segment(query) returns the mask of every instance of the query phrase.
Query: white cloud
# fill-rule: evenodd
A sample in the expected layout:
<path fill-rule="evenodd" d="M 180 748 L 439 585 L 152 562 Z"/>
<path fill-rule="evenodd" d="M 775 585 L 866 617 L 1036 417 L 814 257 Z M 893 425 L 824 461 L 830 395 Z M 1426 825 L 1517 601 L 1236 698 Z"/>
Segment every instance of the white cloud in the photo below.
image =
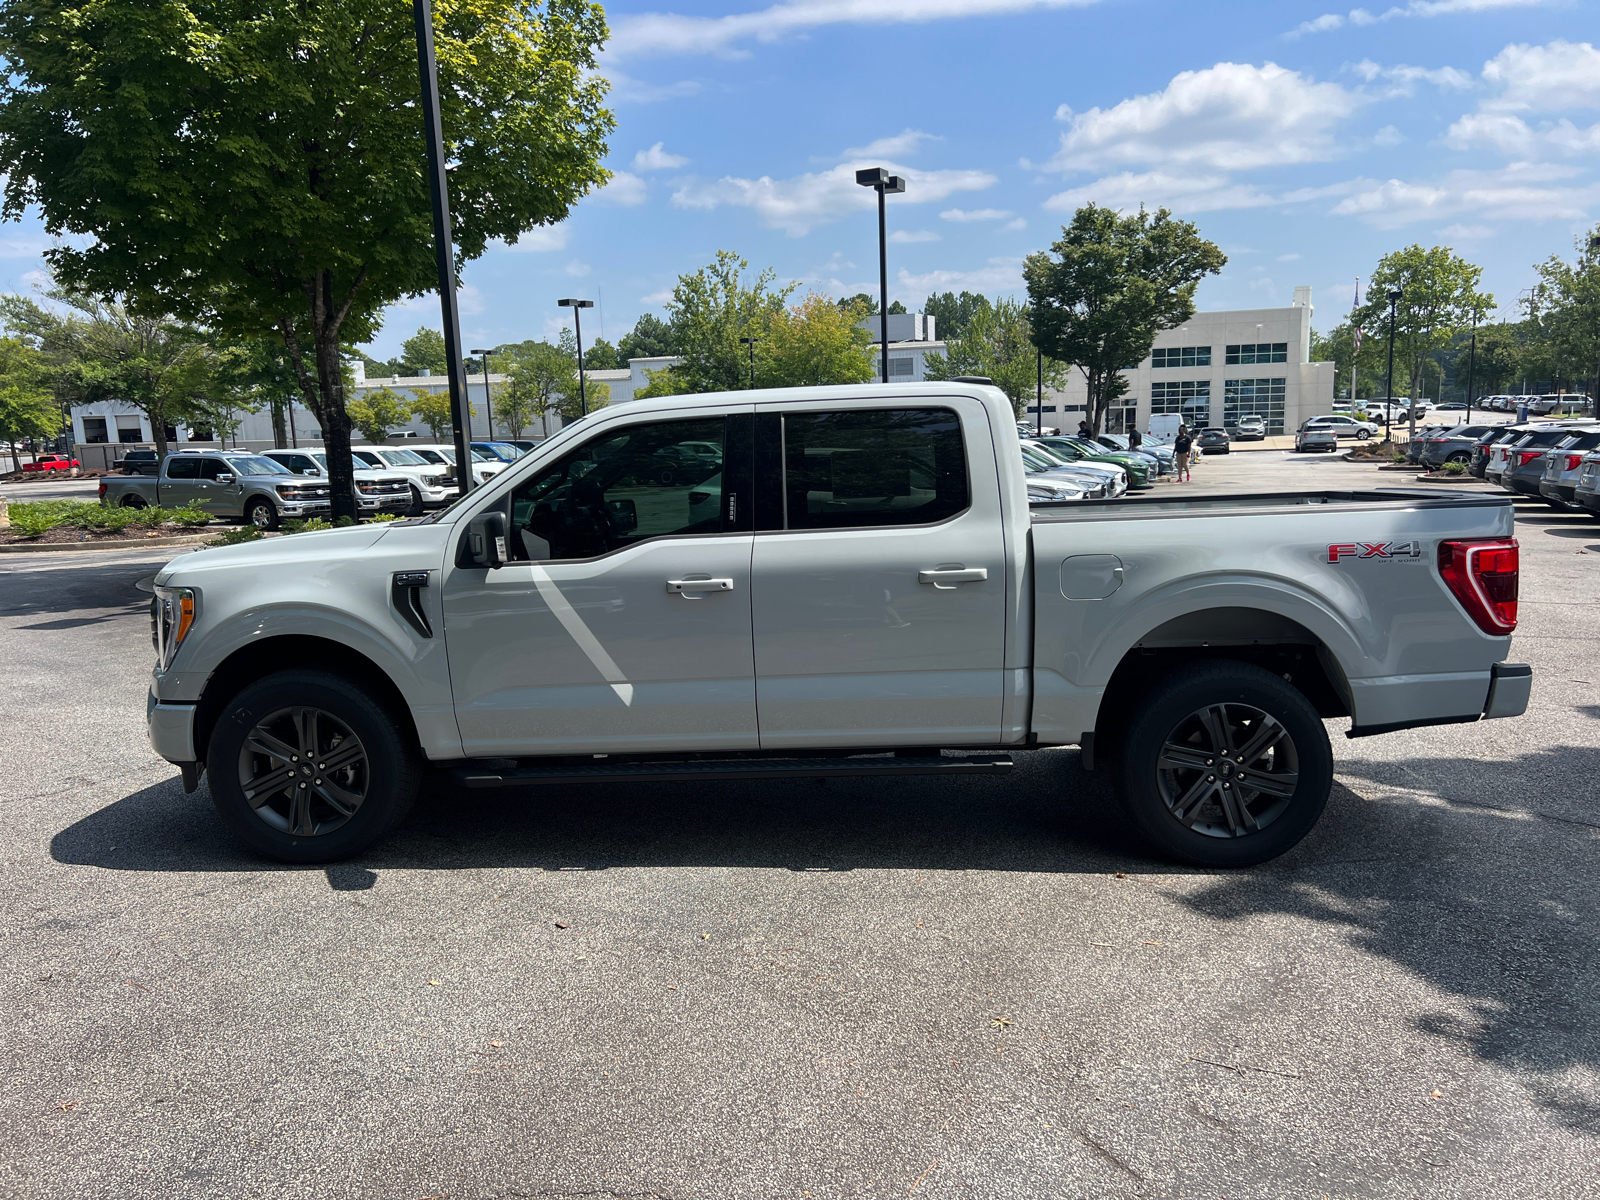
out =
<path fill-rule="evenodd" d="M 664 142 L 658 141 L 648 149 L 637 152 L 632 162 L 633 170 L 641 172 L 676 169 L 687 165 L 690 160 L 685 157 L 668 153 L 663 150 Z"/>
<path fill-rule="evenodd" d="M 1457 223 L 1435 231 L 1437 236 L 1453 239 L 1466 240 L 1484 239 L 1493 236 L 1496 232 L 1493 228 L 1482 225 L 1465 225 Z"/>
<path fill-rule="evenodd" d="M 757 180 L 728 176 L 715 181 L 688 179 L 673 194 L 673 203 L 682 208 L 709 210 L 724 206 L 751 208 L 766 225 L 800 237 L 814 227 L 875 206 L 874 192 L 855 184 L 854 173 L 858 167 L 883 165 L 908 179 L 908 193 L 892 198 L 894 206 L 941 201 L 958 192 L 986 190 L 998 181 L 994 175 L 978 170 L 919 170 L 887 163 L 846 162 L 822 172 L 808 173 L 779 181 L 765 175 Z"/>
<path fill-rule="evenodd" d="M 1162 172 L 1132 173 L 1124 172 L 1052 195 L 1043 203 L 1046 210 L 1071 211 L 1091 202 L 1120 210 L 1136 209 L 1140 206 L 1167 206 L 1180 214 L 1268 206 L 1277 202 L 1273 196 L 1249 184 L 1234 183 L 1223 173 L 1180 175 Z"/>
<path fill-rule="evenodd" d="M 897 230 L 889 234 L 888 241 L 892 243 L 903 244 L 934 242 L 942 240 L 938 233 L 927 230 L 910 231 L 904 230 Z"/>
<path fill-rule="evenodd" d="M 1444 90 L 1470 90 L 1474 85 L 1473 75 L 1455 67 L 1427 68 L 1404 64 L 1386 67 L 1369 59 L 1363 59 L 1348 68 L 1369 83 L 1381 80 L 1397 85 L 1392 94 L 1410 94 L 1416 82 L 1425 82 Z"/>
<path fill-rule="evenodd" d="M 693 80 L 683 80 L 665 84 L 654 84 L 636 79 L 609 64 L 604 74 L 611 85 L 608 100 L 620 104 L 649 104 L 699 95 L 704 89 L 700 82 Z"/>
<path fill-rule="evenodd" d="M 1392 7 L 1378 16 L 1363 8 L 1351 9 L 1348 14 L 1326 13 L 1303 23 L 1285 36 L 1291 39 L 1305 35 L 1327 32 L 1340 28 L 1347 24 L 1362 26 L 1398 18 L 1431 17 L 1464 13 L 1472 13 L 1505 8 L 1540 6 L 1545 0 L 1412 0 L 1404 6 Z"/>
<path fill-rule="evenodd" d="M 579 260 L 573 260 L 566 265 L 563 269 L 566 275 L 576 277 L 583 277 L 590 274 L 592 269 L 590 265 Z"/>
<path fill-rule="evenodd" d="M 943 139 L 921 131 L 907 128 L 899 134 L 874 140 L 865 146 L 845 149 L 839 157 L 853 159 L 898 158 L 915 154 L 923 141 L 942 141 Z"/>
<path fill-rule="evenodd" d="M 1592 155 L 1600 151 L 1600 124 L 1579 128 L 1566 118 L 1553 123 L 1545 122 L 1534 128 L 1520 117 L 1511 114 L 1481 113 L 1466 114 L 1448 129 L 1445 141 L 1452 149 L 1465 150 L 1481 145 L 1491 146 L 1508 155 L 1527 156 L 1546 151 L 1568 156 Z"/>
<path fill-rule="evenodd" d="M 913 274 L 901 269 L 898 278 L 898 291 L 905 296 L 914 296 L 918 301 L 931 292 L 967 290 L 984 294 L 993 294 L 1018 290 L 1023 286 L 1021 257 L 990 258 L 985 266 L 971 271 L 936 270 L 921 274 Z"/>
<path fill-rule="evenodd" d="M 1025 229 L 1028 223 L 1026 219 L 1021 217 L 1017 217 L 1004 224 L 1003 229 L 1010 231 L 1017 231 Z"/>
<path fill-rule="evenodd" d="M 1421 220 L 1435 220 L 1470 214 L 1484 218 L 1506 220 L 1581 219 L 1600 196 L 1600 185 L 1574 183 L 1575 169 L 1519 163 L 1501 170 L 1457 170 L 1436 182 L 1415 182 L 1393 179 L 1380 183 L 1371 183 L 1346 197 L 1332 210 L 1337 215 L 1355 216 L 1378 228 L 1395 228 Z"/>
<path fill-rule="evenodd" d="M 42 256 L 45 251 L 62 244 L 49 238 L 29 235 L 0 237 L 0 258 L 30 258 Z"/>
<path fill-rule="evenodd" d="M 641 297 L 639 302 L 648 305 L 658 305 L 666 303 L 673 299 L 674 293 L 670 287 Z"/>
<path fill-rule="evenodd" d="M 1109 109 L 1094 108 L 1080 114 L 1063 105 L 1055 115 L 1070 125 L 1047 168 L 1061 170 L 1094 170 L 1121 165 L 1154 163 L 1228 170 L 1330 160 L 1339 152 L 1331 134 L 1335 125 L 1367 102 L 1367 98 L 1333 83 L 1320 83 L 1270 62 L 1263 65 L 1225 63 L 1175 76 L 1163 91 L 1127 99 Z"/>
<path fill-rule="evenodd" d="M 1404 136 L 1398 128 L 1393 125 L 1387 125 L 1380 129 L 1373 135 L 1372 144 L 1379 147 L 1390 147 L 1401 144 L 1406 140 Z"/>
<path fill-rule="evenodd" d="M 565 249 L 568 242 L 569 232 L 564 225 L 538 227 L 521 235 L 518 241 L 505 247 L 510 250 L 520 252 L 551 252 Z"/>
<path fill-rule="evenodd" d="M 740 44 L 752 41 L 770 43 L 828 25 L 913 24 L 977 16 L 1005 15 L 1045 9 L 1088 6 L 1097 0 L 931 0 L 911 6 L 896 0 L 790 0 L 759 11 L 709 17 L 669 13 L 613 14 L 610 53 L 622 58 L 683 55 L 748 56 Z"/>
<path fill-rule="evenodd" d="M 1302 256 L 1298 251 L 1277 256 L 1276 261 L 1283 262 L 1289 262 L 1301 260 Z"/>
<path fill-rule="evenodd" d="M 615 171 L 610 181 L 593 196 L 597 200 L 625 207 L 635 207 L 647 202 L 649 189 L 647 183 L 637 175 L 627 171 Z"/>
<path fill-rule="evenodd" d="M 1509 45 L 1484 65 L 1483 78 L 1500 88 L 1499 96 L 1482 107 L 1506 111 L 1529 111 L 1554 112 L 1568 109 L 1600 107 L 1600 51 L 1590 44 L 1557 40 L 1540 47 L 1520 44 Z"/>
<path fill-rule="evenodd" d="M 940 219 L 956 222 L 979 222 L 1011 219 L 1015 214 L 1010 210 L 1005 210 L 990 208 L 971 210 L 965 210 L 958 208 L 952 208 L 939 213 Z"/>

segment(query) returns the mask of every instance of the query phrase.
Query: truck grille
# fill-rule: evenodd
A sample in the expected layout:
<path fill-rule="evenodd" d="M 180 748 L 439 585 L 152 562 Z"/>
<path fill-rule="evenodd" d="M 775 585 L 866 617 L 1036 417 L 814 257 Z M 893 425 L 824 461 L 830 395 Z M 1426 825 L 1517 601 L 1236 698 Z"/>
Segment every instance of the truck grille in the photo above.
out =
<path fill-rule="evenodd" d="M 409 491 L 409 484 L 399 481 L 364 481 L 357 484 L 357 488 L 363 495 L 376 496 L 406 495 Z"/>

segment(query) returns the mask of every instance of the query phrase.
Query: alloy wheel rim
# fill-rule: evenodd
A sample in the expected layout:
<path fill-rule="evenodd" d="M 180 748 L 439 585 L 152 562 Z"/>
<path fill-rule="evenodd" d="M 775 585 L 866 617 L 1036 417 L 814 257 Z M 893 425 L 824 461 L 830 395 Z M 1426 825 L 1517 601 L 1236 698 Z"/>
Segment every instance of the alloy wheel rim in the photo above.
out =
<path fill-rule="evenodd" d="M 257 504 L 251 508 L 251 523 L 258 528 L 265 529 L 271 524 L 271 515 L 265 504 Z"/>
<path fill-rule="evenodd" d="M 1173 819 L 1199 835 L 1227 839 L 1255 835 L 1280 817 L 1292 801 L 1300 778 L 1296 745 L 1283 724 L 1261 709 L 1241 703 L 1221 703 L 1200 708 L 1176 724 L 1164 740 L 1156 765 L 1158 787 L 1163 801 Z"/>
<path fill-rule="evenodd" d="M 247 735 L 238 759 L 238 779 L 245 798 L 258 818 L 280 832 L 299 837 L 323 836 L 340 828 L 355 816 L 366 796 L 370 781 L 370 763 L 363 744 L 346 723 L 328 712 L 307 705 L 280 709 L 257 723 Z"/>

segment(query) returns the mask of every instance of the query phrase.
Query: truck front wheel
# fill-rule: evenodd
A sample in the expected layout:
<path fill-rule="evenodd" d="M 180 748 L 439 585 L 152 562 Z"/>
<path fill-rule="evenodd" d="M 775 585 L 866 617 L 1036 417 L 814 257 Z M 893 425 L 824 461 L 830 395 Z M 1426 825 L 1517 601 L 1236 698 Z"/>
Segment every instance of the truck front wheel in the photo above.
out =
<path fill-rule="evenodd" d="M 270 501 L 263 498 L 258 498 L 251 501 L 245 511 L 244 516 L 247 523 L 263 531 L 273 531 L 279 527 L 279 517 L 276 508 Z"/>
<path fill-rule="evenodd" d="M 358 853 L 381 839 L 409 810 L 421 778 L 417 752 L 402 731 L 404 718 L 353 682 L 330 672 L 288 669 L 255 682 L 228 703 L 211 736 L 207 764 L 212 798 L 221 816 L 243 842 L 266 857 L 297 864 L 334 862 Z"/>
<path fill-rule="evenodd" d="M 1330 794 L 1333 775 L 1332 752 L 1322 720 L 1303 694 L 1277 675 L 1250 664 L 1213 660 L 1186 666 L 1169 674 L 1123 729 L 1115 759 L 1117 792 L 1130 816 L 1161 851 L 1175 859 L 1207 867 L 1247 867 L 1276 858 L 1298 843 L 1318 821 Z"/>

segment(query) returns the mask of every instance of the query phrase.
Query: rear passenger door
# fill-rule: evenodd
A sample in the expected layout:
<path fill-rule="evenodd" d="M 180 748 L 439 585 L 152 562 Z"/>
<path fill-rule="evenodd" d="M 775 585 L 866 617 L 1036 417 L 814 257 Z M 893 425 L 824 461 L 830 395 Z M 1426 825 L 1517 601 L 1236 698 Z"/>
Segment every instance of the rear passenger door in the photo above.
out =
<path fill-rule="evenodd" d="M 758 412 L 756 440 L 758 495 L 751 601 L 761 748 L 997 744 L 1001 737 L 1007 585 L 996 453 L 984 409 L 976 400 L 944 398 L 879 405 L 800 404 Z"/>
<path fill-rule="evenodd" d="M 162 473 L 157 479 L 158 505 L 169 507 L 180 507 L 201 501 L 200 480 L 200 461 L 198 457 L 172 455 L 166 460 Z"/>

